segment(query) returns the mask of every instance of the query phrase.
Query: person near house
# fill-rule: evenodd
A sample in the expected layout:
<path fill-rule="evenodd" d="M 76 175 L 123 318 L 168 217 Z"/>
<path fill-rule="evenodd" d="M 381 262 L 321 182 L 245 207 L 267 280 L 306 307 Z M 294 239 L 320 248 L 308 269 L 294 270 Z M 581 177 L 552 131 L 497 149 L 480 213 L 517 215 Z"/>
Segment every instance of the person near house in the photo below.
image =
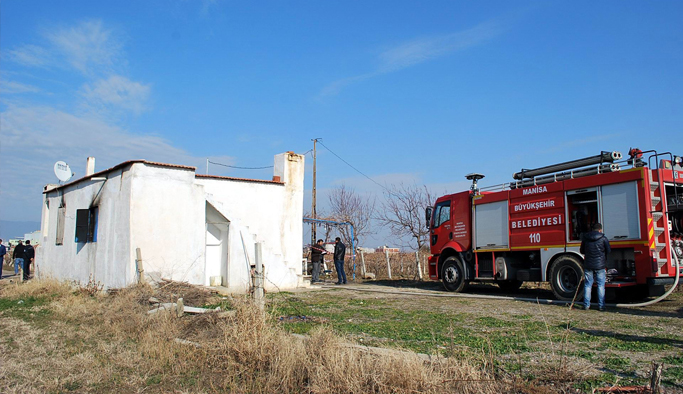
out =
<path fill-rule="evenodd" d="M 609 242 L 603 233 L 603 226 L 599 223 L 595 223 L 592 228 L 594 230 L 583 235 L 580 251 L 584 256 L 584 309 L 588 310 L 590 306 L 591 295 L 594 279 L 597 284 L 598 309 L 603 312 L 605 308 L 606 256 L 612 251 Z"/>
<path fill-rule="evenodd" d="M 31 264 L 34 260 L 35 255 L 35 251 L 29 240 L 26 239 L 24 249 L 24 260 L 23 265 L 24 263 L 23 274 L 23 280 L 25 281 L 30 279 L 30 268 Z"/>
<path fill-rule="evenodd" d="M 15 271 L 15 275 L 17 275 L 20 267 L 21 267 L 23 271 L 24 257 L 24 248 L 23 241 L 19 241 L 17 245 L 14 248 L 13 252 L 12 257 L 14 260 Z"/>
<path fill-rule="evenodd" d="M 334 252 L 333 256 L 335 267 L 337 272 L 338 280 L 336 284 L 338 285 L 347 283 L 346 275 L 344 269 L 345 245 L 341 241 L 340 237 L 336 237 L 335 241 Z"/>
<path fill-rule="evenodd" d="M 319 239 L 316 244 L 311 247 L 311 261 L 313 266 L 311 283 L 315 283 L 322 282 L 319 278 L 323 257 L 327 252 L 324 247 L 322 239 Z"/>
<path fill-rule="evenodd" d="M 3 240 L 1 238 L 0 241 L 0 279 L 2 276 L 1 271 L 2 267 L 4 264 L 5 255 L 7 254 L 7 250 L 3 243 L 2 245 Z"/>

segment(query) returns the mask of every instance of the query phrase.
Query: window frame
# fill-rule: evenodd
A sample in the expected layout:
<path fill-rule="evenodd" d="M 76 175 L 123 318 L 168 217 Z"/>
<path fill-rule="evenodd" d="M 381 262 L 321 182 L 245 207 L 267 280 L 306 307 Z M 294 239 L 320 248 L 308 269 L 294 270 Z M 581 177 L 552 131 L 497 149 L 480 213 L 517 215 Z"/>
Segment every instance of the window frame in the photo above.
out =
<path fill-rule="evenodd" d="M 75 234 L 75 243 L 82 243 L 97 242 L 97 234 L 99 210 L 97 206 L 86 209 L 76 209 Z"/>

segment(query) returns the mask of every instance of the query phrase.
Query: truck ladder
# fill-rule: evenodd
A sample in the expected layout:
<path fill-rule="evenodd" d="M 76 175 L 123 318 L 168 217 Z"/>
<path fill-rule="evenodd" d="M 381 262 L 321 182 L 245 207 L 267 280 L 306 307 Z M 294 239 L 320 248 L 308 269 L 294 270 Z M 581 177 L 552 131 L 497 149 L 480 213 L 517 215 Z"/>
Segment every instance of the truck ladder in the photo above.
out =
<path fill-rule="evenodd" d="M 664 189 L 661 183 L 661 178 L 658 173 L 659 169 L 651 170 L 650 182 L 650 194 L 652 222 L 649 226 L 650 244 L 651 249 L 654 249 L 654 253 L 660 273 L 662 268 L 668 261 L 667 257 L 668 231 L 668 220 L 664 210 L 666 202 L 664 194 Z M 661 242 L 662 234 L 664 234 L 664 242 Z"/>

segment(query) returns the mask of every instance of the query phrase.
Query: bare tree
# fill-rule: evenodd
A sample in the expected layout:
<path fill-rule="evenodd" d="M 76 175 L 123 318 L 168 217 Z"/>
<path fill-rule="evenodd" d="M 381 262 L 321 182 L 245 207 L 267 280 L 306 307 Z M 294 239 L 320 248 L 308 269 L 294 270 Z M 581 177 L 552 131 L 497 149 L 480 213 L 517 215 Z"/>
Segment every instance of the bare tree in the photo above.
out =
<path fill-rule="evenodd" d="M 360 240 L 371 233 L 371 223 L 375 210 L 375 198 L 362 196 L 358 194 L 352 189 L 342 185 L 331 191 L 329 195 L 330 211 L 330 215 L 335 221 L 348 222 L 353 225 L 353 236 L 355 245 L 358 246 Z M 339 226 L 340 237 L 347 245 L 351 243 L 351 229 L 345 226 Z"/>
<path fill-rule="evenodd" d="M 390 229 L 392 234 L 398 238 L 408 242 L 408 246 L 414 250 L 422 251 L 429 246 L 428 239 L 429 232 L 425 218 L 425 208 L 433 203 L 432 195 L 426 186 L 410 185 L 401 184 L 385 189 L 385 200 L 382 204 L 382 208 L 377 217 L 379 222 Z"/>

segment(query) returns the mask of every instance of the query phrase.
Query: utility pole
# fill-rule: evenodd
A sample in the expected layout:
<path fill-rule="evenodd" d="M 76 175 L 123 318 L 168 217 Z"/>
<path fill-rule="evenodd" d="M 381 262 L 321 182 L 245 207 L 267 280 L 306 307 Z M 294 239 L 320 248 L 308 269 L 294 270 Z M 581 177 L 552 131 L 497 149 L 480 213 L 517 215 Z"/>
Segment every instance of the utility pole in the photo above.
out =
<path fill-rule="evenodd" d="M 317 219 L 316 206 L 316 147 L 316 143 L 321 138 L 317 138 L 312 140 L 314 144 L 313 149 L 313 173 L 312 180 L 313 178 L 312 189 L 312 210 L 311 214 L 313 219 Z M 312 222 L 311 235 L 311 245 L 315 245 L 317 236 L 316 231 L 316 224 Z"/>

